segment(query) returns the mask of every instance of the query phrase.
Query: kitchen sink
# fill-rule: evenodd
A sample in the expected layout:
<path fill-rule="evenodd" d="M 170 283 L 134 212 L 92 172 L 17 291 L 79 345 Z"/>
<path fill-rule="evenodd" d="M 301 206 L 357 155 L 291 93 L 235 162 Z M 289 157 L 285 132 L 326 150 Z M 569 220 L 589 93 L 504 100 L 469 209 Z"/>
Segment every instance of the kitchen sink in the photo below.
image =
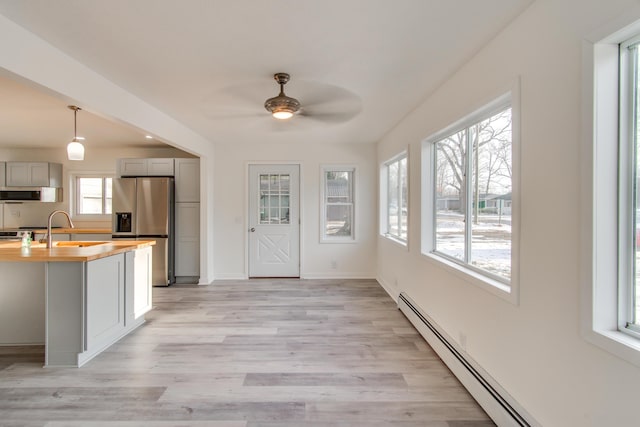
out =
<path fill-rule="evenodd" d="M 108 242 L 100 241 L 55 241 L 57 242 L 53 242 L 53 246 L 56 247 L 89 247 L 104 244 Z"/>

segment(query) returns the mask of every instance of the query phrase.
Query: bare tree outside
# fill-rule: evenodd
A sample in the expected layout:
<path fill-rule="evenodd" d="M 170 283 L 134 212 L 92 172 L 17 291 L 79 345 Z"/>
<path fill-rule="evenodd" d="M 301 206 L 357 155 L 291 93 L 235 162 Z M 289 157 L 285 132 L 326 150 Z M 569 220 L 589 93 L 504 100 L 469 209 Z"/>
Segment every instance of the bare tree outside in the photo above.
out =
<path fill-rule="evenodd" d="M 486 119 L 473 124 L 450 136 L 436 142 L 436 189 L 436 251 L 505 278 L 510 279 L 511 231 L 512 156 L 511 107 Z M 466 223 L 470 223 L 470 239 L 467 239 Z"/>

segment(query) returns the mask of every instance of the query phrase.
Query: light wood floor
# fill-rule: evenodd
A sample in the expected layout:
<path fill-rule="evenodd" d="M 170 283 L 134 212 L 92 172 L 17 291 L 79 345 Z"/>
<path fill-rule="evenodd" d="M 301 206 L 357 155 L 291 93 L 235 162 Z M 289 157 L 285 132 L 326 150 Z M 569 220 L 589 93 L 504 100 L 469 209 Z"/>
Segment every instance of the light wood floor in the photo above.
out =
<path fill-rule="evenodd" d="M 0 426 L 209 426 L 213 427 L 296 426 L 368 426 L 486 427 L 494 425 L 397 308 L 394 302 L 374 280 L 253 280 L 219 282 L 209 287 L 181 286 L 154 289 L 154 310 L 147 315 L 147 323 L 80 369 L 43 368 L 43 347 L 0 347 Z"/>

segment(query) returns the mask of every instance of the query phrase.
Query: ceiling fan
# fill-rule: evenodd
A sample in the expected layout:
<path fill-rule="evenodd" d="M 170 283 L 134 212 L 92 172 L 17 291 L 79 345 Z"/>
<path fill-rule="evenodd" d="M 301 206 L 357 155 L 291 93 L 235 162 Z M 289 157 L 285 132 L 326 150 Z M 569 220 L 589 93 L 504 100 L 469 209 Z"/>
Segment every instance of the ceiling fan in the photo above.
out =
<path fill-rule="evenodd" d="M 268 111 L 272 114 L 274 118 L 281 120 L 289 119 L 300 110 L 301 104 L 297 99 L 286 96 L 284 92 L 284 85 L 290 80 L 290 75 L 286 73 L 275 73 L 274 78 L 280 86 L 280 92 L 278 96 L 267 99 L 264 105 L 267 111 Z"/>
<path fill-rule="evenodd" d="M 292 81 L 288 73 L 280 72 L 274 74 L 273 78 L 280 87 L 280 91 L 278 95 L 261 102 L 260 97 L 266 95 L 267 89 L 262 79 L 249 81 L 224 87 L 213 92 L 203 101 L 207 111 L 206 115 L 212 119 L 226 121 L 231 119 L 244 121 L 247 126 L 264 128 L 266 130 L 282 131 L 310 129 L 314 122 L 327 125 L 345 123 L 359 114 L 362 109 L 362 101 L 359 96 L 348 90 L 334 85 L 307 80 Z M 287 96 L 283 90 L 286 83 L 295 86 L 296 98 Z M 265 109 L 277 120 L 268 120 L 269 116 L 265 113 Z M 295 116 L 295 120 L 285 120 Z"/>

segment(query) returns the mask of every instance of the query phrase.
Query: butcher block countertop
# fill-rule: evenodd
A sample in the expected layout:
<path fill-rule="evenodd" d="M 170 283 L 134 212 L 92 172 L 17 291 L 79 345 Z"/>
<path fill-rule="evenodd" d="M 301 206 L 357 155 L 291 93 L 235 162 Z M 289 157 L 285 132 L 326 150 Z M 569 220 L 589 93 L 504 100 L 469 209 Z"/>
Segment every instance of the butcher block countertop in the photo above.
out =
<path fill-rule="evenodd" d="M 21 248 L 21 241 L 0 242 L 0 262 L 86 262 L 150 246 L 155 244 L 155 240 L 119 240 L 117 241 L 61 241 L 53 242 L 53 248 L 46 249 L 46 243 L 32 243 L 31 248 Z"/>

